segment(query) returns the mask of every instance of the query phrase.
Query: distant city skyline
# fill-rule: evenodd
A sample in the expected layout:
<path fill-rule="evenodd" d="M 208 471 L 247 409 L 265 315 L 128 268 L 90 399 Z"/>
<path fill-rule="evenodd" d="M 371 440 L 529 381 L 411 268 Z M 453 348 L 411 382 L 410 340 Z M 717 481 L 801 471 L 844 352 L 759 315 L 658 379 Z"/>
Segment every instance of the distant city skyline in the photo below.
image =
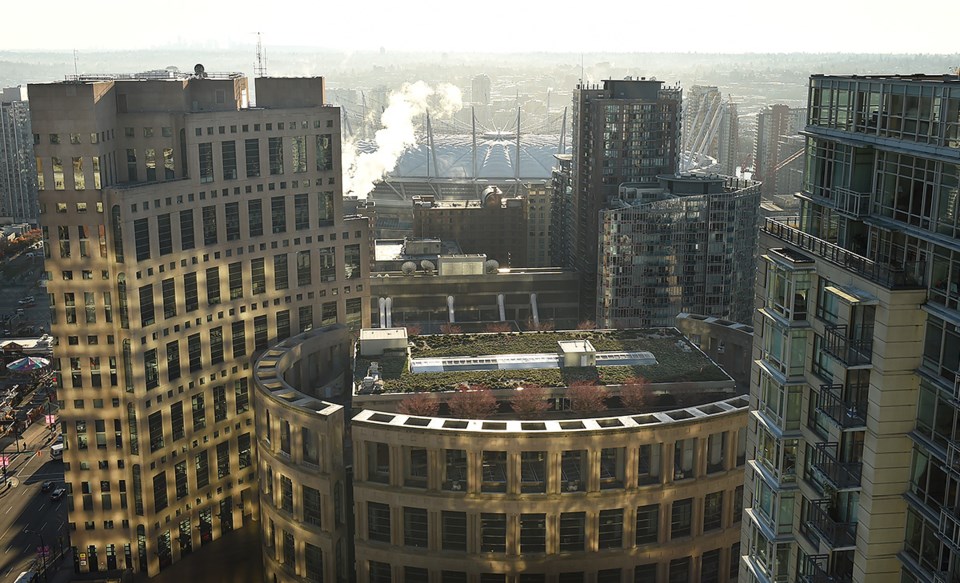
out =
<path fill-rule="evenodd" d="M 126 50 L 196 46 L 232 48 L 256 44 L 256 31 L 262 32 L 266 48 L 297 46 L 346 51 L 528 52 L 648 52 L 652 51 L 704 53 L 836 52 L 851 53 L 957 53 L 952 16 L 960 15 L 953 0 L 930 0 L 924 3 L 925 18 L 894 18 L 894 2 L 807 0 L 788 11 L 759 0 L 646 4 L 613 3 L 600 9 L 565 0 L 548 4 L 487 0 L 482 3 L 453 5 L 432 0 L 409 3 L 401 13 L 397 4 L 371 0 L 361 6 L 350 3 L 299 4 L 286 10 L 242 0 L 223 11 L 219 4 L 168 0 L 161 13 L 145 18 L 142 5 L 108 0 L 100 10 L 80 10 L 65 0 L 51 0 L 42 7 L 46 14 L 61 14 L 62 18 L 44 18 L 42 34 L 33 26 L 9 27 L 0 43 L 0 50 Z M 8 8 L 9 22 L 29 23 L 37 19 L 36 5 L 20 2 Z M 812 28 L 800 31 L 803 22 L 811 22 Z M 832 34 L 815 35 L 818 29 Z"/>

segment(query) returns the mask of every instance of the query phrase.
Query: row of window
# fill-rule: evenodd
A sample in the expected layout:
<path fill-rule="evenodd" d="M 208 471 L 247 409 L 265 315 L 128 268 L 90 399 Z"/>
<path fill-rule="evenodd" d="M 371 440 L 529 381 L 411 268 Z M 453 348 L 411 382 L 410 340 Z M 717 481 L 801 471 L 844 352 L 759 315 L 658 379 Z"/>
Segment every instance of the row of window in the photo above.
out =
<path fill-rule="evenodd" d="M 308 169 L 308 150 L 312 150 L 315 171 L 325 172 L 333 170 L 333 145 L 332 134 L 319 134 L 314 136 L 270 137 L 266 139 L 268 170 L 270 176 L 283 175 L 288 170 L 294 173 L 305 173 Z M 215 147 L 215 142 L 203 142 L 198 144 L 198 163 L 200 184 L 211 183 L 215 181 L 215 168 L 219 168 L 220 180 L 234 180 L 239 177 L 238 166 L 243 168 L 245 178 L 257 178 L 261 176 L 261 140 L 257 138 L 249 138 L 241 142 L 242 159 L 238 158 L 237 142 L 233 140 L 219 142 L 219 147 Z M 308 143 L 314 147 L 308 149 Z"/>

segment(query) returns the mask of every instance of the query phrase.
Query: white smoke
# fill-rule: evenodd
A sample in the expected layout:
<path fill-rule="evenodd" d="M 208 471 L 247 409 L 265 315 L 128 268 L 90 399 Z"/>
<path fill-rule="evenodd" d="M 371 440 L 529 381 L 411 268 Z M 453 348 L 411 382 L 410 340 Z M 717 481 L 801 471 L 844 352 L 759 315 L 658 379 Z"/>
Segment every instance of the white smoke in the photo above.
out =
<path fill-rule="evenodd" d="M 390 94 L 388 106 L 381 115 L 382 128 L 376 132 L 374 139 L 377 149 L 373 152 L 359 152 L 356 142 L 346 139 L 342 146 L 342 157 L 344 194 L 365 198 L 373 189 L 375 185 L 394 169 L 400 156 L 408 149 L 417 144 L 414 119 L 429 110 L 432 116 L 439 118 L 451 116 L 462 108 L 462 94 L 458 87 L 444 83 L 433 87 L 422 81 L 411 84 L 404 84 L 401 89 Z"/>

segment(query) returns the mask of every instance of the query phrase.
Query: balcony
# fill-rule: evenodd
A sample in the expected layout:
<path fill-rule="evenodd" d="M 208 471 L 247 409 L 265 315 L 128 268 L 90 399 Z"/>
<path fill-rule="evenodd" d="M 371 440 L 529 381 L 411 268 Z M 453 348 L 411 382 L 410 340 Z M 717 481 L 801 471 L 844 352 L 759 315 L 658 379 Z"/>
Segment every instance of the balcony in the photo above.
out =
<path fill-rule="evenodd" d="M 843 429 L 866 426 L 866 402 L 851 399 L 849 393 L 845 399 L 843 393 L 844 386 L 840 384 L 820 385 L 819 397 L 817 409 L 835 422 Z M 851 390 L 847 393 L 859 392 Z"/>
<path fill-rule="evenodd" d="M 838 360 L 847 367 L 870 365 L 872 356 L 872 331 L 868 332 L 864 338 L 850 338 L 847 325 L 830 325 L 825 328 L 823 350 Z"/>
<path fill-rule="evenodd" d="M 847 573 L 838 574 L 829 572 L 828 566 L 829 560 L 829 555 L 811 555 L 806 557 L 806 564 L 801 566 L 801 572 L 798 579 L 802 583 L 851 583 L 852 579 L 852 575 Z"/>
<path fill-rule="evenodd" d="M 889 289 L 923 289 L 924 262 L 920 261 L 908 262 L 902 266 L 881 264 L 847 250 L 837 245 L 804 232 L 798 229 L 799 223 L 796 216 L 785 220 L 777 220 L 765 217 L 762 227 L 762 231 L 778 239 L 815 255 L 827 261 L 857 274 L 877 284 Z"/>
<path fill-rule="evenodd" d="M 837 522 L 831 515 L 831 501 L 827 499 L 812 501 L 807 508 L 807 525 L 815 530 L 822 540 L 826 541 L 829 547 L 833 550 L 852 548 L 856 546 L 856 523 L 845 523 Z"/>
<path fill-rule="evenodd" d="M 946 455 L 946 463 L 944 467 L 944 470 L 951 474 L 956 478 L 960 479 L 960 442 L 951 440 L 947 442 Z"/>
<path fill-rule="evenodd" d="M 862 465 L 860 462 L 843 462 L 839 460 L 837 443 L 818 443 L 814 445 L 813 470 L 821 474 L 836 490 L 857 489 L 860 485 Z"/>
<path fill-rule="evenodd" d="M 958 517 L 956 511 L 946 508 L 942 508 L 940 512 L 940 518 L 938 528 L 938 532 L 944 541 L 956 551 L 960 550 L 960 517 Z"/>
<path fill-rule="evenodd" d="M 860 192 L 844 188 L 834 188 L 833 191 L 836 196 L 836 204 L 835 208 L 839 214 L 852 218 L 860 218 L 869 215 L 870 193 Z"/>

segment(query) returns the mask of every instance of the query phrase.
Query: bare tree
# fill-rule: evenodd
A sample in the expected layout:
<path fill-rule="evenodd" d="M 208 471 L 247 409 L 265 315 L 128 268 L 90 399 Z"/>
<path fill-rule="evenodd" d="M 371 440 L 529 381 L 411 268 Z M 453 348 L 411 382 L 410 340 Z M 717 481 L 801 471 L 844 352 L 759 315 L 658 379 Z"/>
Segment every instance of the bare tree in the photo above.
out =
<path fill-rule="evenodd" d="M 531 419 L 536 418 L 541 414 L 550 408 L 550 403 L 546 399 L 546 391 L 542 388 L 538 386 L 529 386 L 529 387 L 517 389 L 510 402 L 513 411 L 522 419 Z"/>
<path fill-rule="evenodd" d="M 577 330 L 592 330 L 596 329 L 596 322 L 589 320 L 584 320 L 579 322 L 577 326 Z"/>
<path fill-rule="evenodd" d="M 463 329 L 459 326 L 450 323 L 446 323 L 441 326 L 441 332 L 445 334 L 463 334 Z"/>
<path fill-rule="evenodd" d="M 607 392 L 604 388 L 589 381 L 573 381 L 566 391 L 565 396 L 569 399 L 571 410 L 584 413 L 591 412 L 595 413 L 606 411 L 607 407 L 605 400 L 607 396 Z"/>
<path fill-rule="evenodd" d="M 420 335 L 422 331 L 421 326 L 416 324 L 406 325 L 406 330 L 408 337 L 413 336 Z"/>
<path fill-rule="evenodd" d="M 507 333 L 512 332 L 512 328 L 509 323 L 503 322 L 498 322 L 494 323 L 489 323 L 484 326 L 484 332 L 493 333 Z"/>
<path fill-rule="evenodd" d="M 465 388 L 461 388 L 449 399 L 448 403 L 450 414 L 454 417 L 469 419 L 480 419 L 490 417 L 498 411 L 498 404 L 490 389 L 482 385 L 475 385 Z"/>
<path fill-rule="evenodd" d="M 639 411 L 646 405 L 649 383 L 644 377 L 630 377 L 624 382 L 620 392 L 620 398 L 622 405 L 626 408 Z"/>
<path fill-rule="evenodd" d="M 428 393 L 413 393 L 403 399 L 397 407 L 397 411 L 402 414 L 418 416 L 436 416 L 439 409 L 439 400 Z"/>

